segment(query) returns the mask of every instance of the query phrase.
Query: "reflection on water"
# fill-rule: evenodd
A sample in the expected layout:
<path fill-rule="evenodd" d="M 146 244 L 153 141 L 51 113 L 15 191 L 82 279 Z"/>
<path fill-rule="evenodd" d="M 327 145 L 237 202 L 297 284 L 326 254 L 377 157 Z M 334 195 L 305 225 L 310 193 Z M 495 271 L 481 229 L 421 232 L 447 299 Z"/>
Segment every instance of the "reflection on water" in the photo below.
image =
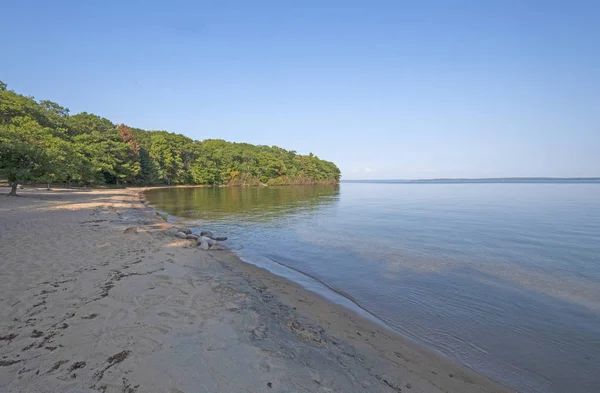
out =
<path fill-rule="evenodd" d="M 336 202 L 339 196 L 339 185 L 319 185 L 318 186 L 276 187 L 187 188 L 167 188 L 152 190 L 148 195 L 153 205 L 160 209 L 174 216 L 191 219 L 213 220 L 226 217 L 230 220 L 242 220 L 262 222 L 268 221 L 305 212 L 314 212 Z"/>
<path fill-rule="evenodd" d="M 273 261 L 300 271 L 352 297 L 356 302 L 395 329 L 525 393 L 596 392 L 600 381 L 600 184 L 388 184 L 343 184 L 338 187 L 227 188 L 217 189 L 163 189 L 150 191 L 146 196 L 158 208 L 172 215 L 189 220 L 189 225 L 207 228 L 230 237 L 228 242 L 243 259 L 264 266 Z M 299 280 L 297 274 L 275 267 L 277 273 Z"/>

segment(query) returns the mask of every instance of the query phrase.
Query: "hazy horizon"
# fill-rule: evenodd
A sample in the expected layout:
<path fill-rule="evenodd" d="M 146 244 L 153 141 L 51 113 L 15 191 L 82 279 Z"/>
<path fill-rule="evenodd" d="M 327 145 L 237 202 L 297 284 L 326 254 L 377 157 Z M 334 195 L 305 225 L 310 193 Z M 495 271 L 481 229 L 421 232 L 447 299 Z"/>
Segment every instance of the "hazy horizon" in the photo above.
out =
<path fill-rule="evenodd" d="M 97 3 L 72 1 L 8 3 L 3 9 L 3 55 L 0 61 L 0 79 L 20 93 L 54 101 L 76 113 L 86 111 L 135 127 L 167 130 L 201 140 L 214 138 L 265 145 L 275 145 L 336 162 L 346 180 L 461 178 L 537 177 L 591 177 L 599 175 L 600 117 L 596 103 L 600 102 L 600 54 L 595 37 L 600 36 L 600 4 L 590 1 L 558 2 L 536 1 L 425 1 L 420 3 L 339 1 L 308 1 L 296 3 L 231 1 L 215 3 L 179 1 L 109 2 Z"/>
<path fill-rule="evenodd" d="M 535 177 L 521 176 L 503 176 L 505 177 L 465 178 L 415 178 L 411 179 L 407 178 L 401 179 L 397 178 L 393 179 L 391 178 L 369 179 L 346 179 L 342 177 L 341 181 L 354 182 L 359 182 L 363 181 L 368 182 L 374 182 L 378 181 L 387 182 L 391 182 L 395 181 L 402 182 L 436 181 L 474 181 L 497 180 L 575 180 L 600 180 L 600 176 L 580 177 L 581 176 L 567 177 L 539 176 Z"/>

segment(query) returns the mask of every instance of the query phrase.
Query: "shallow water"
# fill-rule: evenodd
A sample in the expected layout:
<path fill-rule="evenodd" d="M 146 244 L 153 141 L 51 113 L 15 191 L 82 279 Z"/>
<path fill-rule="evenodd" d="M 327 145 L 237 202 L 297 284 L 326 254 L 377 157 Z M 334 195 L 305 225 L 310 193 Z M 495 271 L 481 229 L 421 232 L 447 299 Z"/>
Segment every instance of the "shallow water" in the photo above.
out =
<path fill-rule="evenodd" d="M 191 222 L 187 225 L 202 227 L 230 237 L 228 243 L 244 260 L 270 268 L 280 274 L 314 287 L 313 281 L 284 266 L 300 271 L 343 293 L 391 327 L 495 379 L 524 392 L 600 392 L 600 182 L 462 183 L 388 183 L 343 183 L 339 186 L 256 188 L 215 188 L 159 189 L 148 192 L 147 197 L 156 208 Z"/>

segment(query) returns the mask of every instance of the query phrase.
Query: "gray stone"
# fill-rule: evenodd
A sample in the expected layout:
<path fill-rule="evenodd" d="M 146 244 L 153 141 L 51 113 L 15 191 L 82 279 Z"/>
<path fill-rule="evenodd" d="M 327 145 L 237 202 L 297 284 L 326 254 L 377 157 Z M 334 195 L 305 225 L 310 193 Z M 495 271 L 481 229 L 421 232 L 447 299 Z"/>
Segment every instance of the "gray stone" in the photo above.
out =
<path fill-rule="evenodd" d="M 192 231 L 190 229 L 183 227 L 179 227 L 177 228 L 179 232 L 182 232 L 187 235 L 190 234 L 192 234 Z"/>
<path fill-rule="evenodd" d="M 180 238 L 185 239 L 187 238 L 187 235 L 184 233 L 182 232 L 178 232 L 177 231 L 176 236 Z"/>
<path fill-rule="evenodd" d="M 209 237 L 205 236 L 201 236 L 200 239 L 202 241 L 206 241 L 206 242 L 209 246 L 213 246 L 217 243 L 216 240 L 213 239 Z"/>
<path fill-rule="evenodd" d="M 209 238 L 214 239 L 214 234 L 210 231 L 202 231 L 200 234 L 200 236 L 204 236 Z"/>
<path fill-rule="evenodd" d="M 199 243 L 199 248 L 200 248 L 204 250 L 209 250 L 210 247 L 207 241 L 203 239 L 206 239 L 202 237 Z"/>
<path fill-rule="evenodd" d="M 178 232 L 180 232 L 178 228 L 172 227 L 168 229 L 167 230 L 166 232 L 171 235 L 175 236 Z"/>
<path fill-rule="evenodd" d="M 186 237 L 188 239 L 193 239 L 195 240 L 199 239 L 199 235 L 193 234 L 187 234 Z"/>
<path fill-rule="evenodd" d="M 215 237 L 214 240 L 219 241 L 225 241 L 229 238 L 225 237 Z"/>

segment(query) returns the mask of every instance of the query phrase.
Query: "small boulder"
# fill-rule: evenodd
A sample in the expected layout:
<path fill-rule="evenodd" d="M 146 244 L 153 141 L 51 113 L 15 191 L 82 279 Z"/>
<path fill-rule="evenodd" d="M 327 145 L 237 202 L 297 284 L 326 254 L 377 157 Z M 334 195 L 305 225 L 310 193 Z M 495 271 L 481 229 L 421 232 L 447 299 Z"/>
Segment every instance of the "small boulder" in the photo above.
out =
<path fill-rule="evenodd" d="M 174 236 L 179 232 L 180 232 L 178 228 L 172 227 L 167 230 L 166 229 L 167 234 L 173 235 Z"/>
<path fill-rule="evenodd" d="M 219 241 L 225 241 L 229 238 L 225 237 L 215 237 L 214 240 Z"/>
<path fill-rule="evenodd" d="M 199 235 L 193 234 L 187 234 L 186 237 L 188 239 L 193 239 L 195 240 L 199 239 Z"/>
<path fill-rule="evenodd" d="M 192 231 L 190 229 L 182 227 L 179 227 L 177 228 L 179 232 L 182 232 L 187 235 L 190 234 L 192 234 Z"/>
<path fill-rule="evenodd" d="M 204 236 L 209 238 L 214 239 L 214 234 L 210 231 L 202 231 L 200 234 L 200 236 Z"/>
<path fill-rule="evenodd" d="M 200 239 L 200 241 L 206 241 L 209 246 L 213 246 L 217 243 L 216 240 L 213 239 L 209 237 L 203 236 L 201 236 Z"/>
<path fill-rule="evenodd" d="M 136 227 L 128 227 L 122 232 L 125 234 L 137 234 L 138 232 L 138 228 Z"/>
<path fill-rule="evenodd" d="M 210 247 L 207 241 L 202 239 L 206 239 L 205 238 L 201 238 L 201 240 L 199 242 L 199 248 L 200 248 L 204 250 L 209 250 Z"/>
<path fill-rule="evenodd" d="M 182 232 L 178 232 L 177 231 L 176 236 L 180 238 L 185 239 L 187 238 L 187 235 L 184 233 Z"/>

